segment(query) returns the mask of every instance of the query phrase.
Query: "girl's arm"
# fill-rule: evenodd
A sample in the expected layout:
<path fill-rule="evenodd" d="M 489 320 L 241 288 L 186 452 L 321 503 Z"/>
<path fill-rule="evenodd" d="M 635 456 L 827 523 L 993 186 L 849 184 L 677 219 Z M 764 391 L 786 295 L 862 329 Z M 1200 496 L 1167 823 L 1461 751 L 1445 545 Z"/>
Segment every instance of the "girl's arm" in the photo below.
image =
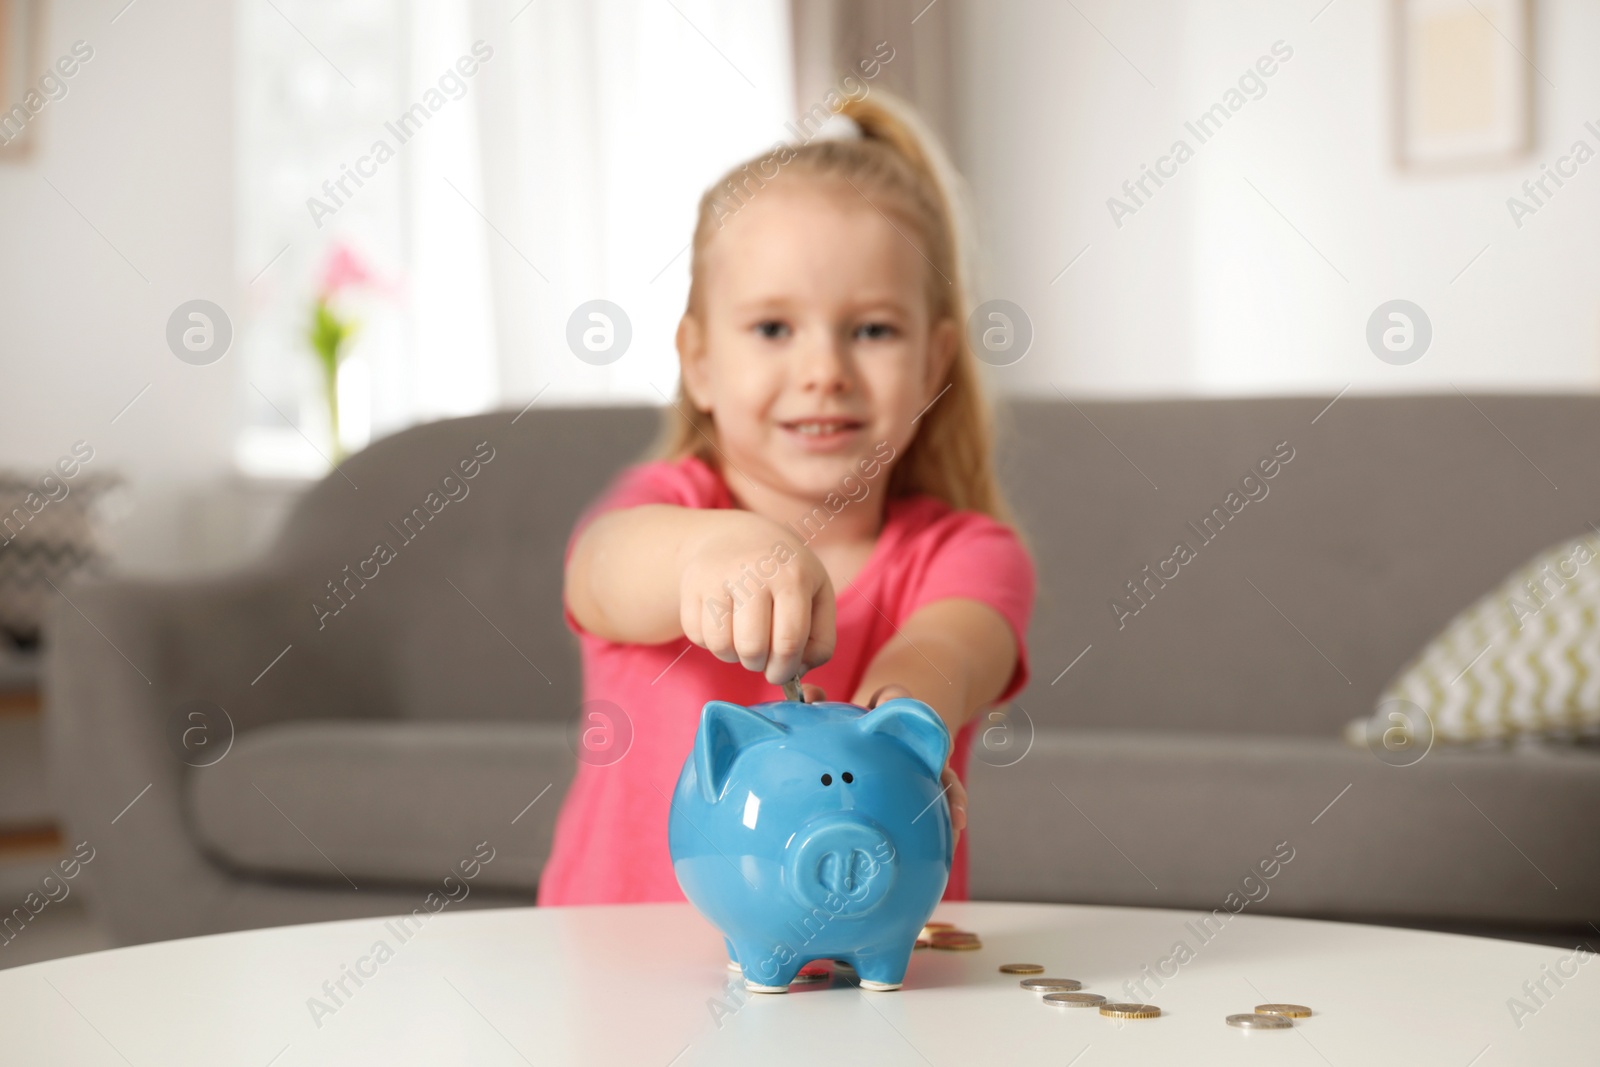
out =
<path fill-rule="evenodd" d="M 727 662 L 739 662 L 778 685 L 830 659 L 835 641 L 833 588 L 821 561 L 782 525 L 741 509 L 697 509 L 662 503 L 607 511 L 584 527 L 565 569 L 565 599 L 571 614 L 586 631 L 618 643 L 655 644 L 685 637 Z"/>
<path fill-rule="evenodd" d="M 916 611 L 874 657 L 852 702 L 869 708 L 894 697 L 911 696 L 931 706 L 954 735 L 976 712 L 998 698 L 1014 673 L 1018 654 L 1017 641 L 1003 615 L 986 603 L 964 598 L 950 598 L 929 603 Z M 953 831 L 957 839 L 967 823 L 967 792 L 947 762 L 941 777 L 949 803 Z"/>
<path fill-rule="evenodd" d="M 998 698 L 1011 678 L 1017 662 L 1017 642 L 1002 614 L 988 604 L 964 598 L 950 598 L 929 603 L 916 611 L 874 657 L 852 702 L 865 707 L 883 686 L 896 685 L 935 709 L 953 735 L 979 711 Z"/>

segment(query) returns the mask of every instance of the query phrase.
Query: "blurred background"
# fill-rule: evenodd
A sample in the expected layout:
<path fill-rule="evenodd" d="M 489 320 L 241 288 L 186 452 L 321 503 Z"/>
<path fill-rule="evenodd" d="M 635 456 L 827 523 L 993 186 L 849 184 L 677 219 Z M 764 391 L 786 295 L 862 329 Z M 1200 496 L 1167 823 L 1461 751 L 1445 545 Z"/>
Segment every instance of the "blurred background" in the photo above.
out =
<path fill-rule="evenodd" d="M 192 583 L 258 568 L 291 513 L 342 458 L 409 427 L 483 413 L 656 407 L 676 386 L 673 334 L 688 286 L 688 246 L 698 195 L 731 164 L 813 131 L 831 93 L 884 87 L 917 106 L 965 178 L 975 240 L 974 302 L 1004 300 L 1031 341 L 1022 355 L 988 360 L 991 386 L 1006 400 L 1101 403 L 1300 398 L 1308 419 L 1338 397 L 1592 397 L 1600 383 L 1600 77 L 1600 6 L 1580 0 L 608 0 L 348 0 L 334 5 L 301 0 L 0 0 L 0 466 L 8 513 L 51 472 L 70 490 L 0 549 L 0 602 L 11 639 L 0 663 L 0 910 L 13 908 L 77 839 L 46 769 L 53 699 L 41 660 L 51 611 L 119 633 L 83 601 L 62 605 L 67 582 Z M 52 913 L 0 952 L 0 965 L 156 933 Z M 623 308 L 632 332 L 624 359 L 576 360 L 566 338 L 574 310 L 595 299 Z M 1546 539 L 1542 528 L 1504 549 L 1416 625 L 1419 639 Z M 1117 562 L 1082 611 L 1105 630 L 1105 601 L 1152 556 Z M 1231 478 L 1279 439 L 1250 439 L 1218 469 Z M 1592 441 L 1555 435 L 1545 451 L 1588 466 Z M 83 703 L 72 730 L 88 734 L 113 697 Z M 182 642 L 152 638 L 152 656 L 182 662 Z M 1035 668 L 1055 675 L 1091 632 Z M 164 700 L 220 696 L 174 684 Z M 1200 483 L 1193 513 L 1226 487 Z M 1370 668 L 1381 681 L 1415 648 Z M 1573 512 L 1548 529 L 1583 534 Z M 1375 344 L 1392 325 L 1409 340 Z M 1347 709 L 1371 710 L 1370 686 Z M 1399 299 L 1402 317 L 1373 316 Z"/>

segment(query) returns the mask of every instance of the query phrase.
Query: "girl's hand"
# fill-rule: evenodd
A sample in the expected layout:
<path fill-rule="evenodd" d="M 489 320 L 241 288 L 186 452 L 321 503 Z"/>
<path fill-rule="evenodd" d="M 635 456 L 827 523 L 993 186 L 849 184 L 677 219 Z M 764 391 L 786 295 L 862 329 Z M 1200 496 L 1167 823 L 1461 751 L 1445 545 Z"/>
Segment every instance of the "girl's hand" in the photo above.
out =
<path fill-rule="evenodd" d="M 963 784 L 948 763 L 948 759 L 942 771 L 940 780 L 949 804 L 953 836 L 952 848 L 958 842 L 960 834 L 967 824 L 968 796 Z M 866 706 L 873 709 L 886 700 L 913 696 L 906 687 L 896 684 L 888 684 L 875 691 Z"/>
<path fill-rule="evenodd" d="M 959 778 L 947 762 L 941 774 L 941 784 L 947 790 L 946 795 L 949 802 L 953 837 L 952 848 L 959 843 L 959 837 L 967 822 L 967 810 L 968 800 L 966 791 Z"/>
<path fill-rule="evenodd" d="M 830 659 L 835 645 L 835 597 L 831 581 L 821 561 L 806 546 L 794 544 L 785 527 L 748 512 L 730 511 L 702 536 L 685 545 L 680 588 L 680 620 L 685 637 L 727 662 L 739 662 L 777 686 Z"/>

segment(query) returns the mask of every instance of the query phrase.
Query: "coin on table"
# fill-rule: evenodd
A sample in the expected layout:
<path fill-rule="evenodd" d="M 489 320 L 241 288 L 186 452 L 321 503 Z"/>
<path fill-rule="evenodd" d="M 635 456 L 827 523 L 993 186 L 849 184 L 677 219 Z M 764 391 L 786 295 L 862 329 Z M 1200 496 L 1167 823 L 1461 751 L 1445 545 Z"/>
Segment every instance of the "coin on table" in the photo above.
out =
<path fill-rule="evenodd" d="M 914 943 L 914 949 L 928 948 L 931 944 L 931 941 L 919 937 Z"/>
<path fill-rule="evenodd" d="M 1042 965 L 1034 963 L 1012 963 L 999 966 L 1000 973 L 1013 974 L 1041 974 L 1045 971 Z"/>
<path fill-rule="evenodd" d="M 978 950 L 983 947 L 981 942 L 976 940 L 965 941 L 961 940 L 949 941 L 934 940 L 930 946 L 936 950 L 951 951 L 967 951 Z"/>
<path fill-rule="evenodd" d="M 819 963 L 811 963 L 802 967 L 796 975 L 794 981 L 804 983 L 826 981 L 831 977 L 831 970 L 827 965 Z"/>
<path fill-rule="evenodd" d="M 1080 990 L 1084 987 L 1080 981 L 1070 979 L 1044 977 L 1046 978 L 1028 978 L 1020 981 L 1021 988 L 1040 993 L 1069 992 Z"/>
<path fill-rule="evenodd" d="M 938 921 L 930 921 L 923 924 L 926 929 L 935 930 L 944 929 L 951 930 L 955 929 L 955 924 L 950 922 Z"/>
<path fill-rule="evenodd" d="M 1279 1015 L 1253 1013 L 1228 1015 L 1224 1021 L 1230 1026 L 1250 1030 L 1280 1030 L 1292 1028 L 1293 1024 L 1290 1019 Z"/>
<path fill-rule="evenodd" d="M 1158 1017 L 1161 1013 L 1161 1009 L 1156 1005 L 1133 1003 L 1107 1003 L 1100 1006 L 1099 1011 L 1101 1015 L 1114 1018 L 1139 1019 Z"/>
<path fill-rule="evenodd" d="M 1296 1004 L 1278 1003 L 1256 1005 L 1255 1012 L 1260 1014 L 1280 1016 L 1290 1018 L 1300 1018 L 1312 1016 L 1312 1011 L 1309 1007 Z"/>
<path fill-rule="evenodd" d="M 1044 994 L 1042 1001 L 1048 1004 L 1066 1007 L 1095 1007 L 1106 1003 L 1106 998 L 1102 995 L 1093 993 L 1071 992 L 1053 992 Z"/>
<path fill-rule="evenodd" d="M 933 945 L 976 942 L 980 940 L 977 935 L 965 932 L 936 932 L 929 939 Z"/>

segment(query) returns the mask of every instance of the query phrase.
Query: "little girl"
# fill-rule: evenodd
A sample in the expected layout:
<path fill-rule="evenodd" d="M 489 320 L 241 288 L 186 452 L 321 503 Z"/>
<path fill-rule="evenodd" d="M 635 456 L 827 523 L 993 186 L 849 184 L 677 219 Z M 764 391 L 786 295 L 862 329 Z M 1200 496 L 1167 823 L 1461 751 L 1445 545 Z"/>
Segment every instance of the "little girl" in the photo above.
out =
<path fill-rule="evenodd" d="M 842 108 L 859 136 L 813 140 L 737 166 L 701 197 L 692 248 L 690 291 L 676 337 L 682 376 L 654 459 L 629 469 L 580 518 L 567 545 L 564 617 L 581 644 L 585 697 L 620 707 L 627 751 L 613 762 L 581 761 L 561 811 L 537 898 L 540 905 L 683 900 L 667 850 L 668 803 L 708 699 L 748 705 L 782 698 L 780 686 L 807 671 L 806 699 L 843 699 L 865 707 L 906 694 L 931 705 L 956 739 L 943 779 L 957 835 L 967 822 L 964 774 L 977 713 L 1018 693 L 1029 676 L 1024 638 L 1034 599 L 1033 563 L 1007 519 L 992 469 L 990 421 L 964 323 L 968 312 L 945 159 L 902 104 L 863 98 Z M 967 898 L 967 844 L 959 838 L 945 900 Z"/>

